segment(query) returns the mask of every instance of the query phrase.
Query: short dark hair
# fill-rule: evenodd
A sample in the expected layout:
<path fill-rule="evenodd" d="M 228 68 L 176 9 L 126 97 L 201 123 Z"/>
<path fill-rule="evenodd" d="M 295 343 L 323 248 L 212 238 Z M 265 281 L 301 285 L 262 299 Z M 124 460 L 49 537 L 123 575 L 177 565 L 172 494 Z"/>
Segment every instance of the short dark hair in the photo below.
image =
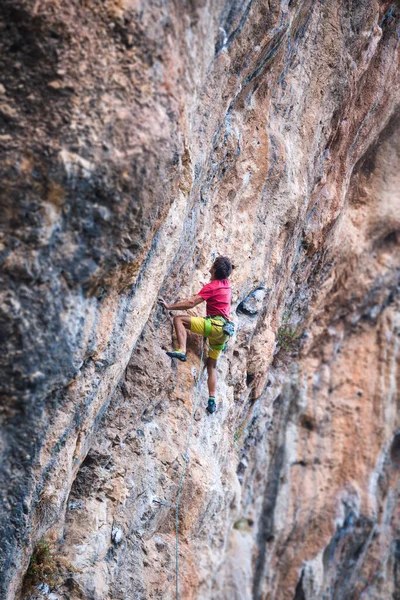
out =
<path fill-rule="evenodd" d="M 215 260 L 213 264 L 215 271 L 215 275 L 216 279 L 221 280 L 225 279 L 229 277 L 232 271 L 233 267 L 231 262 L 229 258 L 222 256 L 218 256 Z"/>

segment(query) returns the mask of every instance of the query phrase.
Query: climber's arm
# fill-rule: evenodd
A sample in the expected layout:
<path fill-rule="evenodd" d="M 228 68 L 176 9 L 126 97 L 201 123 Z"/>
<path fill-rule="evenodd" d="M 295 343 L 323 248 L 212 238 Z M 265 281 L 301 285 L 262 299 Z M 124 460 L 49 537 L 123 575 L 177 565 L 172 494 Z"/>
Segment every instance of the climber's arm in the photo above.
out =
<path fill-rule="evenodd" d="M 196 294 L 196 295 L 170 305 L 167 305 L 163 298 L 159 298 L 158 302 L 167 310 L 187 310 L 193 308 L 205 300 L 200 296 Z"/>

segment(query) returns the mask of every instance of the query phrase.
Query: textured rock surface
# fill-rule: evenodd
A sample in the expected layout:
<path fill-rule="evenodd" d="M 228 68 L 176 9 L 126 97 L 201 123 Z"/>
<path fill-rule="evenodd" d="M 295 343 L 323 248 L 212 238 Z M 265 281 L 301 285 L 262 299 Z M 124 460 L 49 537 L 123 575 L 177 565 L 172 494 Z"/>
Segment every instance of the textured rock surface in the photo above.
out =
<path fill-rule="evenodd" d="M 206 280 L 214 252 L 231 256 L 234 263 L 232 314 L 238 326 L 237 337 L 219 362 L 219 412 L 211 418 L 204 413 L 206 383 L 203 377 L 180 513 L 180 586 L 185 599 L 295 599 L 400 598 L 399 470 L 400 466 L 399 381 L 400 166 L 399 7 L 392 2 L 218 1 L 183 2 L 3 0 L 0 7 L 0 129 L 3 225 L 1 242 L 2 430 L 1 442 L 0 589 L 6 600 L 22 597 L 21 584 L 36 542 L 44 536 L 55 541 L 58 555 L 77 570 L 52 592 L 58 599 L 168 599 L 174 597 L 174 511 L 152 501 L 175 502 L 194 393 L 194 368 L 199 369 L 200 341 L 191 338 L 188 363 L 173 366 L 164 353 L 171 340 L 171 319 L 155 304 L 158 294 L 172 300 L 195 293 Z M 46 587 L 35 596 L 46 598 Z"/>

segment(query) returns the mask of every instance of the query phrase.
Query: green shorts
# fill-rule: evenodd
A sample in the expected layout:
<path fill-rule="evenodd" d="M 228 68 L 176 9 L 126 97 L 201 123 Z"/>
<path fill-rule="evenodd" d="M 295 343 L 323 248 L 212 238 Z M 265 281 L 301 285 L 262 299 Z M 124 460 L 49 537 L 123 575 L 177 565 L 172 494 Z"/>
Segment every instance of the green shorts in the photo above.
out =
<path fill-rule="evenodd" d="M 222 331 L 225 320 L 221 317 L 216 316 L 211 318 L 211 333 L 208 337 L 210 346 L 208 356 L 216 360 L 219 356 L 221 352 L 221 349 L 216 349 L 212 346 L 218 346 L 225 343 L 229 337 L 229 336 Z M 200 335 L 205 336 L 205 318 L 201 317 L 191 317 L 190 324 L 190 331 Z"/>

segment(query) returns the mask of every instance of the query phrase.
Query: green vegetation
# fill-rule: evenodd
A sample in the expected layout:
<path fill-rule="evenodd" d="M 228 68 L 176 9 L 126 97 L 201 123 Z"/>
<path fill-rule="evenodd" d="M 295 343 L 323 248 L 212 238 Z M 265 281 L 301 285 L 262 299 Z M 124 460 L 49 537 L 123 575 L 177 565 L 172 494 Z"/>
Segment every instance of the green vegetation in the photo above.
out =
<path fill-rule="evenodd" d="M 26 594 L 34 587 L 40 584 L 46 584 L 51 588 L 61 584 L 65 581 L 70 574 L 78 571 L 68 564 L 62 557 L 56 556 L 54 549 L 54 544 L 43 538 L 36 545 L 30 560 L 30 563 L 25 577 L 23 586 Z"/>
<path fill-rule="evenodd" d="M 234 441 L 235 443 L 239 443 L 240 440 L 243 435 L 246 424 L 244 421 L 238 428 L 237 428 L 234 434 Z"/>
<path fill-rule="evenodd" d="M 51 588 L 57 585 L 62 581 L 60 578 L 59 569 L 53 554 L 53 548 L 47 540 L 41 539 L 37 544 L 31 557 L 25 580 L 25 585 L 32 587 L 44 583 L 48 584 Z"/>
<path fill-rule="evenodd" d="M 253 524 L 254 524 L 252 520 L 247 518 L 242 518 L 240 519 L 234 523 L 233 528 L 240 531 L 250 531 L 251 528 Z"/>
<path fill-rule="evenodd" d="M 295 328 L 289 323 L 290 317 L 289 313 L 284 313 L 281 324 L 278 330 L 277 336 L 277 340 L 280 348 L 288 352 L 294 352 L 298 347 L 299 340 L 301 333 L 297 328 Z"/>

